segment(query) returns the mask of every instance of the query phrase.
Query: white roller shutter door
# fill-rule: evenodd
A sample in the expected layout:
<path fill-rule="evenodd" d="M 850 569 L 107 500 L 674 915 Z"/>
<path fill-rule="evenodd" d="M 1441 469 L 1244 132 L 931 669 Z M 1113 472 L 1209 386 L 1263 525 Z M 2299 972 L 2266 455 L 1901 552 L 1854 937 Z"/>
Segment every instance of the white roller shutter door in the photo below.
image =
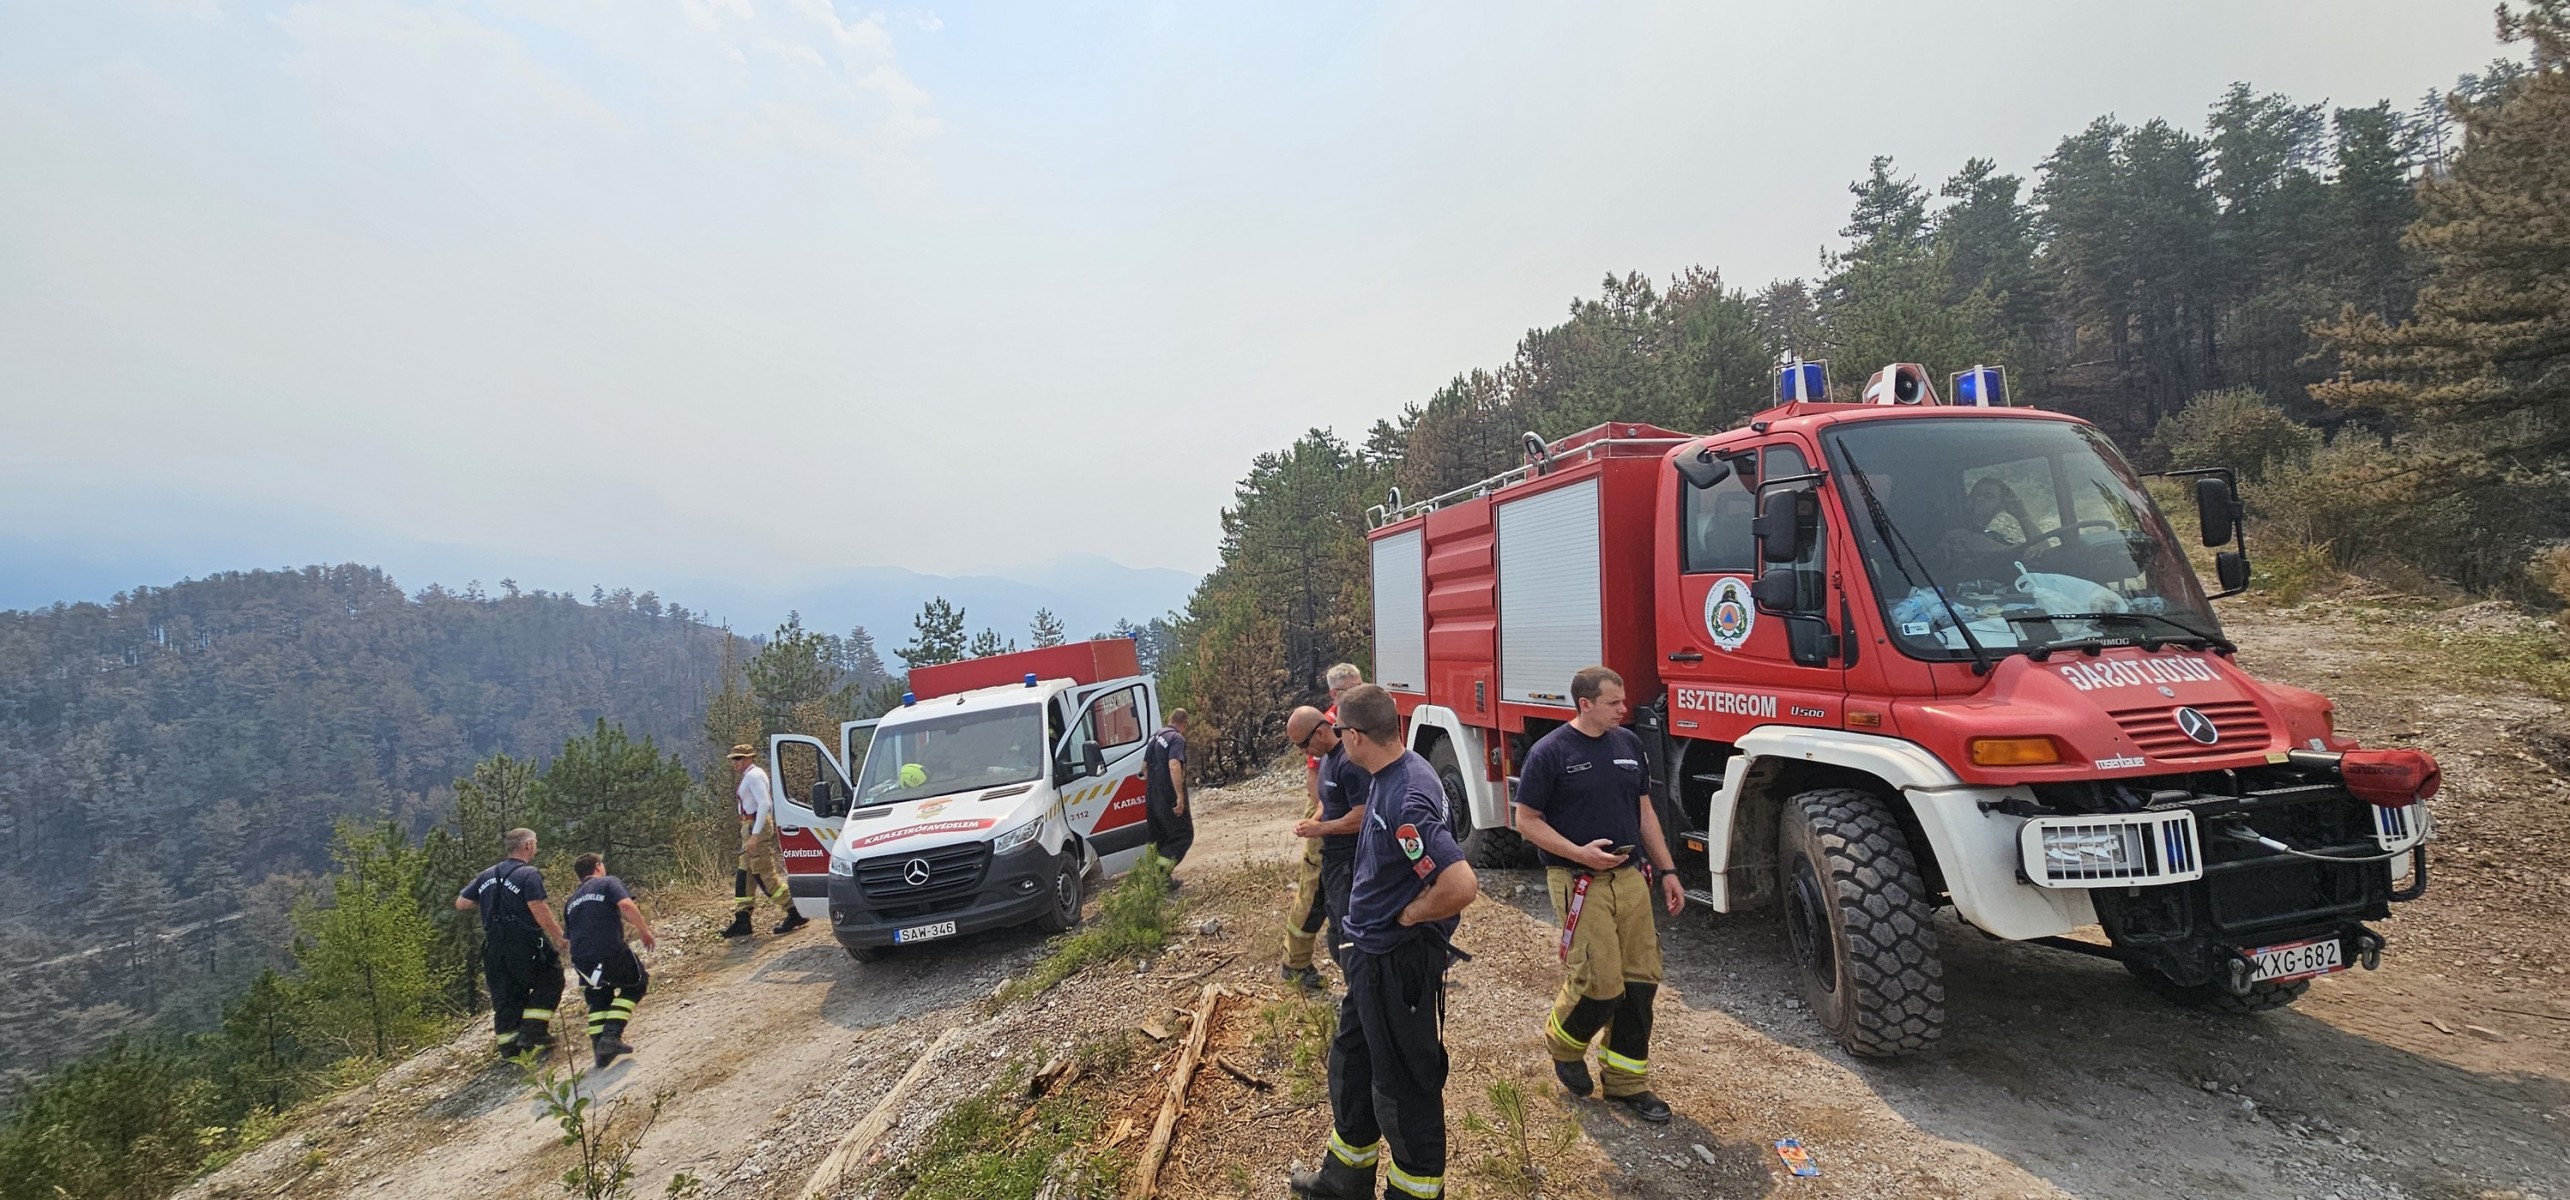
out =
<path fill-rule="evenodd" d="M 1496 521 L 1501 693 L 1507 701 L 1570 708 L 1569 689 L 1572 675 L 1602 659 L 1602 637 L 1597 480 L 1591 479 L 1533 497 L 1498 505 Z"/>
<path fill-rule="evenodd" d="M 1388 690 L 1416 694 L 1427 691 L 1424 627 L 1424 569 L 1421 530 L 1415 529 L 1376 540 L 1372 546 L 1373 607 L 1375 635 L 1375 681 Z"/>

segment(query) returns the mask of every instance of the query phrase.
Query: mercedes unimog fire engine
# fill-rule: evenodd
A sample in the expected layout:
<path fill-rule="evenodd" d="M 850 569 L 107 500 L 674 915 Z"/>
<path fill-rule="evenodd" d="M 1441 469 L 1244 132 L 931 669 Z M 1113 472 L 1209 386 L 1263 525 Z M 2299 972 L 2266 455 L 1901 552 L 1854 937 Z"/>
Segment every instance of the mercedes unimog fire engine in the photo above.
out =
<path fill-rule="evenodd" d="M 2416 750 L 2363 750 L 2335 729 L 2328 699 L 2242 672 L 2190 563 L 2138 475 L 2095 427 L 2072 416 L 2005 405 L 2004 377 L 1993 367 L 1957 375 L 1948 405 L 1915 363 L 1884 368 L 1855 403 L 1829 403 L 1821 364 L 1793 363 L 1779 376 L 1779 402 L 1734 430 L 1702 437 L 1634 423 L 1598 426 L 1548 444 L 1528 433 L 1527 465 L 1446 495 L 1369 512 L 1376 678 L 1399 700 L 1410 746 L 1437 766 L 1467 845 L 1487 862 L 1514 855 L 1512 777 L 1534 739 L 1572 716 L 1571 675 L 1596 662 L 1621 673 L 1652 763 L 1655 794 L 1691 898 L 1716 912 L 1777 908 L 1814 1014 L 1853 1053 L 1898 1056 L 1931 1044 L 1945 1019 L 1935 908 L 1986 934 L 2117 958 L 2153 989 L 2229 1012 L 2289 1005 L 2321 974 L 2378 963 L 2385 939 L 2366 924 L 2423 891 L 2435 762 Z M 2244 589 L 2249 573 L 2232 475 L 2190 471 L 2202 544 L 2217 548 L 2218 599 Z"/>

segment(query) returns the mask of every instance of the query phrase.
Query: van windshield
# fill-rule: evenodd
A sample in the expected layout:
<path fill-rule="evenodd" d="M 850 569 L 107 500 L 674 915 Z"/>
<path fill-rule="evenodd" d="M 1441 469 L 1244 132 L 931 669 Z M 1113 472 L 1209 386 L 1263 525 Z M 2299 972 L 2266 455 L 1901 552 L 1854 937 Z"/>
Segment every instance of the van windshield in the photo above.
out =
<path fill-rule="evenodd" d="M 2194 573 L 2148 494 L 2103 433 L 2089 426 L 2049 419 L 1997 418 L 1962 420 L 1888 420 L 1848 423 L 1827 435 L 1835 479 L 1894 642 L 1914 658 L 1945 659 L 1970 655 L 1957 616 L 1984 650 L 2003 653 L 2086 638 L 2170 640 L 2188 635 L 2219 640 L 2219 628 Z M 1869 493 L 1891 534 L 1876 526 Z"/>
<path fill-rule="evenodd" d="M 875 806 L 957 792 L 1027 782 L 1039 778 L 1045 758 L 1044 721 L 1040 705 L 1025 705 L 965 711 L 877 727 L 857 783 L 858 806 Z"/>

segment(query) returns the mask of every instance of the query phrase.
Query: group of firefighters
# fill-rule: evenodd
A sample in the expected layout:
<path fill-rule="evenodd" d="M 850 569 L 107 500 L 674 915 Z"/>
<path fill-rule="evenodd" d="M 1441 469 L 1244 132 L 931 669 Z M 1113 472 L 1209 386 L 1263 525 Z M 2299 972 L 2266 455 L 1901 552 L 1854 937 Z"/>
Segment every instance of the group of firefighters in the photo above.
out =
<path fill-rule="evenodd" d="M 577 883 L 558 918 L 549 905 L 542 872 L 533 865 L 539 844 L 535 831 L 517 827 L 502 835 L 503 858 L 466 885 L 453 902 L 458 910 L 478 911 L 485 935 L 483 957 L 498 1049 L 503 1057 L 540 1060 L 551 1053 L 553 1019 L 564 988 L 562 965 L 566 955 L 583 989 L 595 1067 L 603 1069 L 634 1048 L 622 1038 L 648 985 L 648 969 L 626 940 L 625 922 L 630 920 L 645 950 L 657 950 L 657 939 L 623 881 L 608 873 L 602 855 L 584 852 L 573 861 Z M 808 922 L 795 909 L 777 864 L 776 822 L 766 773 L 755 765 L 753 748 L 736 744 L 727 756 L 739 779 L 736 796 L 742 843 L 736 864 L 734 919 L 720 934 L 727 938 L 749 935 L 754 908 L 762 895 L 778 901 L 785 915 L 773 932 L 787 934 Z"/>
<path fill-rule="evenodd" d="M 1280 974 L 1309 989 L 1323 986 L 1313 955 L 1322 930 L 1347 984 L 1327 1062 L 1333 1129 L 1319 1168 L 1288 1181 L 1296 1197 L 1348 1200 L 1373 1196 L 1377 1166 L 1386 1167 L 1385 1196 L 1438 1197 L 1445 1193 L 1447 1056 L 1442 1040 L 1446 969 L 1465 954 L 1452 944 L 1460 913 L 1478 896 L 1478 882 L 1454 834 L 1447 793 L 1431 764 L 1405 747 L 1395 700 L 1348 663 L 1327 672 L 1330 708 L 1299 707 L 1287 716 L 1285 738 L 1306 760 L 1307 813 L 1292 829 L 1303 846 Z M 1653 805 L 1642 745 L 1623 724 L 1627 708 L 1621 676 L 1595 665 L 1575 674 L 1570 689 L 1576 716 L 1536 741 L 1521 764 L 1516 825 L 1546 867 L 1565 979 L 1541 1032 L 1559 1081 L 1575 1096 L 1600 1090 L 1586 1057 L 1597 1043 L 1605 1096 L 1647 1122 L 1667 1123 L 1672 1111 L 1648 1089 L 1648 1042 L 1662 969 L 1653 906 L 1679 913 L 1686 898 Z"/>
<path fill-rule="evenodd" d="M 1442 1197 L 1448 1057 L 1442 1042 L 1446 969 L 1465 955 L 1452 944 L 1461 913 L 1478 895 L 1479 883 L 1453 830 L 1448 796 L 1433 766 L 1406 747 L 1394 698 L 1344 662 L 1326 672 L 1329 708 L 1297 707 L 1286 719 L 1285 739 L 1306 758 L 1306 815 L 1292 827 L 1303 848 L 1280 972 L 1290 983 L 1323 988 L 1314 957 L 1322 935 L 1347 984 L 1326 1063 L 1333 1129 L 1319 1168 L 1289 1180 L 1295 1196 L 1347 1200 L 1372 1196 L 1378 1164 L 1386 1170 L 1386 1196 Z M 1596 1045 L 1604 1095 L 1650 1123 L 1670 1121 L 1671 1109 L 1648 1089 L 1648 1041 L 1662 968 L 1653 907 L 1677 914 L 1686 899 L 1653 806 L 1643 747 L 1627 728 L 1624 682 L 1613 670 L 1592 665 L 1570 681 L 1575 717 L 1541 737 L 1526 753 L 1514 797 L 1518 829 L 1545 865 L 1565 977 L 1541 1033 L 1560 1083 L 1578 1097 L 1602 1090 L 1586 1059 Z M 658 943 L 629 892 L 594 852 L 575 859 L 576 887 L 558 920 L 547 901 L 533 830 L 504 834 L 504 858 L 465 886 L 454 905 L 479 911 L 485 932 L 484 963 L 502 1055 L 547 1055 L 566 953 L 585 993 L 594 1060 L 601 1069 L 633 1049 L 622 1037 L 648 984 L 648 970 L 624 939 L 629 919 L 647 950 Z M 803 926 L 777 866 L 770 783 L 747 745 L 732 748 L 742 840 L 736 869 L 734 918 L 723 937 L 746 936 L 762 896 L 783 907 L 778 935 Z M 1194 824 L 1185 802 L 1183 711 L 1152 739 L 1148 805 L 1155 842 L 1182 858 Z"/>

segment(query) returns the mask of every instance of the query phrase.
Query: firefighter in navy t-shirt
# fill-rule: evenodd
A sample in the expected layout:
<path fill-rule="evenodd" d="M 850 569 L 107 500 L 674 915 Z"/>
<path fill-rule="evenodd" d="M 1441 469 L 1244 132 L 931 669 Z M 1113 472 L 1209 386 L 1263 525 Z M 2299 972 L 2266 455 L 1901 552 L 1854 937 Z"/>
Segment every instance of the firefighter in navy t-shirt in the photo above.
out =
<path fill-rule="evenodd" d="M 1377 1160 L 1389 1151 L 1387 1193 L 1430 1200 L 1442 1196 L 1447 1146 L 1443 1093 L 1450 1063 L 1442 1040 L 1444 980 L 1458 914 L 1478 896 L 1478 882 L 1449 828 L 1444 792 L 1431 766 L 1403 746 L 1395 701 L 1378 686 L 1352 688 L 1338 704 L 1345 754 L 1372 778 L 1357 846 L 1345 928 L 1347 989 L 1327 1059 L 1333 1130 L 1319 1170 L 1294 1176 L 1288 1186 L 1298 1198 L 1371 1198 Z"/>
<path fill-rule="evenodd" d="M 1319 821 L 1326 788 L 1319 771 L 1325 748 L 1304 748 L 1317 725 L 1295 725 L 1300 713 L 1312 712 L 1325 723 L 1336 721 L 1335 702 L 1350 689 L 1364 682 L 1360 668 L 1344 661 L 1329 668 L 1322 679 L 1331 696 L 1332 708 L 1326 715 L 1307 708 L 1288 718 L 1287 740 L 1306 755 L 1307 809 L 1295 828 L 1295 835 L 1301 842 L 1296 873 L 1296 889 L 1287 922 L 1284 954 L 1280 969 L 1282 978 L 1316 990 L 1324 984 L 1313 964 L 1316 939 L 1325 919 L 1333 913 L 1326 900 L 1323 834 L 1309 831 Z M 1352 843 L 1354 827 L 1351 823 L 1346 830 Z"/>
<path fill-rule="evenodd" d="M 1578 671 L 1570 685 L 1576 716 L 1537 741 L 1524 760 L 1515 796 L 1520 833 L 1538 849 L 1561 930 L 1557 951 L 1567 973 L 1544 1031 L 1558 1079 L 1574 1094 L 1586 1096 L 1593 1086 L 1584 1057 L 1591 1042 L 1603 1031 L 1604 1094 L 1652 1123 L 1670 1121 L 1670 1108 L 1647 1088 L 1648 1042 L 1662 962 L 1645 862 L 1658 868 L 1663 903 L 1672 916 L 1682 909 L 1685 896 L 1652 803 L 1649 771 L 1639 738 L 1621 725 L 1628 710 L 1621 676 L 1600 665 Z"/>
<path fill-rule="evenodd" d="M 1353 879 L 1355 849 L 1372 777 L 1349 761 L 1332 718 L 1306 705 L 1290 712 L 1285 731 L 1288 744 L 1312 758 L 1311 774 L 1318 808 L 1292 828 L 1295 835 L 1313 848 L 1319 875 L 1308 897 L 1299 880 L 1295 901 L 1299 923 L 1289 918 L 1289 956 L 1292 951 L 1291 938 L 1299 933 L 1303 938 L 1305 986 L 1319 987 L 1319 977 L 1309 966 L 1310 943 L 1326 918 L 1330 929 L 1329 952 L 1345 974 L 1346 910 Z M 1288 957 L 1287 978 L 1297 978 L 1293 961 Z"/>
<path fill-rule="evenodd" d="M 634 1048 L 621 1038 L 649 984 L 646 968 L 624 940 L 624 920 L 630 918 L 646 949 L 656 949 L 657 941 L 628 890 L 615 876 L 605 873 L 603 856 L 585 852 L 574 861 L 574 872 L 580 882 L 564 905 L 562 921 L 567 935 L 573 971 L 581 983 L 589 1014 L 589 1031 L 596 1067 L 604 1068 Z"/>
<path fill-rule="evenodd" d="M 483 954 L 498 1048 L 503 1057 L 525 1053 L 540 1058 L 550 1052 L 552 1020 L 563 986 L 559 945 L 564 934 L 551 909 L 542 903 L 546 896 L 542 874 L 530 864 L 538 848 L 534 831 L 520 827 L 503 834 L 504 859 L 481 873 L 455 897 L 457 910 L 479 910 L 485 936 Z"/>
<path fill-rule="evenodd" d="M 1166 726 L 1151 737 L 1145 749 L 1145 814 L 1150 841 L 1173 868 L 1184 859 L 1194 838 L 1194 821 L 1188 802 L 1185 731 L 1189 720 L 1186 709 L 1172 709 Z M 1174 890 L 1178 881 L 1171 879 L 1170 887 Z"/>

